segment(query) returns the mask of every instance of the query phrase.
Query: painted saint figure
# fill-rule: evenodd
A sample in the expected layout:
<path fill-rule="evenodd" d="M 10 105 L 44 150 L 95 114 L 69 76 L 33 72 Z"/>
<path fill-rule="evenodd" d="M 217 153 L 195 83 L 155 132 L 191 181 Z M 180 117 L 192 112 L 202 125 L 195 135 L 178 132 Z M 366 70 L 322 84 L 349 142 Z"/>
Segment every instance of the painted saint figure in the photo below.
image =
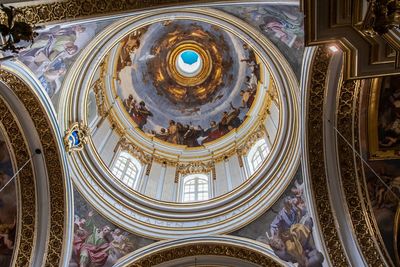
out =
<path fill-rule="evenodd" d="M 301 267 L 321 267 L 324 259 L 322 255 L 315 247 L 312 236 L 313 223 L 311 217 L 308 216 L 305 204 L 302 196 L 303 192 L 302 186 L 296 182 L 294 187 L 291 191 L 295 196 L 286 196 L 283 200 L 283 207 L 276 216 L 270 225 L 270 235 L 267 231 L 268 243 L 274 251 L 277 256 L 282 259 L 289 262 L 296 263 Z"/>
<path fill-rule="evenodd" d="M 80 238 L 75 238 L 74 243 L 74 250 L 76 254 L 77 260 L 79 263 L 79 267 L 98 266 L 102 266 L 106 263 L 108 256 L 108 251 L 110 248 L 110 242 L 111 238 L 110 234 L 111 230 L 109 226 L 106 225 L 100 228 L 95 225 L 92 218 L 93 214 L 92 210 L 88 215 L 89 218 L 88 221 L 81 221 L 79 225 L 78 224 L 79 231 L 74 234 Z"/>

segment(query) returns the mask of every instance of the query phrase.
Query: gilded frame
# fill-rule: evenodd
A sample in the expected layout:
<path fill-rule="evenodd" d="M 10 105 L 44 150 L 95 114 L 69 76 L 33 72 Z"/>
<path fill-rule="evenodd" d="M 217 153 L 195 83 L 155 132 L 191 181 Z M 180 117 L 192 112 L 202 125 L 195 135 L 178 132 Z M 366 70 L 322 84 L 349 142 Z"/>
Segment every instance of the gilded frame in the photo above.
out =
<path fill-rule="evenodd" d="M 369 160 L 381 160 L 396 159 L 400 159 L 400 153 L 396 154 L 396 150 L 384 150 L 379 147 L 379 140 L 378 127 L 380 100 L 383 83 L 385 78 L 375 78 L 371 80 L 369 100 L 368 111 L 368 142 Z"/>

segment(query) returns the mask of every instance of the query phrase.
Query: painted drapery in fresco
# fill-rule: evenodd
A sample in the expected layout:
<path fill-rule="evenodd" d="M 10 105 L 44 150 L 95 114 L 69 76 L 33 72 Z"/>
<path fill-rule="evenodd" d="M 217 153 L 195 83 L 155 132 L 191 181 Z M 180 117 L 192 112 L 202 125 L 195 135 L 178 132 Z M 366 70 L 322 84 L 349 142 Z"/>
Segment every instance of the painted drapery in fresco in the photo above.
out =
<path fill-rule="evenodd" d="M 134 235 L 125 231 L 109 222 L 96 212 L 91 205 L 87 203 L 79 193 L 75 190 L 74 197 L 75 205 L 74 228 L 73 251 L 69 267 L 87 267 L 91 266 L 104 267 L 111 267 L 122 257 L 135 250 L 155 242 L 156 241 Z"/>
<path fill-rule="evenodd" d="M 253 239 L 269 245 L 276 255 L 281 259 L 287 262 L 294 263 L 301 267 L 321 267 L 324 260 L 324 256 L 316 247 L 314 243 L 313 234 L 314 221 L 309 212 L 305 201 L 304 190 L 304 186 L 301 172 L 299 170 L 292 183 L 272 208 L 252 223 L 237 231 L 232 233 L 234 235 Z"/>
<path fill-rule="evenodd" d="M 253 26 L 264 34 L 280 51 L 286 58 L 293 69 L 298 79 L 300 79 L 302 59 L 304 50 L 304 28 L 303 21 L 304 15 L 300 10 L 298 5 L 281 5 L 277 6 L 271 5 L 234 5 L 227 7 L 220 7 L 221 10 L 232 14 L 242 19 Z"/>
<path fill-rule="evenodd" d="M 79 54 L 94 37 L 99 32 L 107 26 L 112 23 L 112 19 L 104 21 L 85 23 L 68 26 L 60 26 L 62 25 L 51 26 L 39 31 L 39 35 L 35 39 L 34 44 L 20 53 L 19 58 L 23 63 L 29 67 L 39 80 L 51 99 L 55 106 L 58 102 L 58 94 L 67 71 Z"/>

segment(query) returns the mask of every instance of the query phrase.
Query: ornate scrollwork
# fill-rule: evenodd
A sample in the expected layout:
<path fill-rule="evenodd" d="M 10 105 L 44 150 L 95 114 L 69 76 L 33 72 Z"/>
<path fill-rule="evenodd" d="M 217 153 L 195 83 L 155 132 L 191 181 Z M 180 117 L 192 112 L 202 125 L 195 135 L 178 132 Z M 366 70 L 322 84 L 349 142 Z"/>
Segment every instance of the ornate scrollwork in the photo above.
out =
<path fill-rule="evenodd" d="M 28 23 L 35 24 L 64 20 L 69 20 L 78 18 L 100 16 L 106 14 L 112 14 L 137 10 L 153 7 L 177 4 L 181 3 L 190 4 L 196 3 L 215 2 L 208 0 L 155 0 L 137 1 L 133 0 L 121 1 L 95 0 L 68 0 L 59 2 L 44 3 L 28 5 L 20 8 L 21 12 L 20 16 L 25 18 Z M 0 15 L 0 21 L 4 21 L 5 17 Z"/>
<path fill-rule="evenodd" d="M 22 215 L 19 224 L 20 232 L 16 234 L 21 236 L 20 240 L 15 247 L 15 251 L 14 253 L 17 257 L 15 264 L 19 266 L 22 265 L 26 265 L 29 263 L 34 243 L 33 237 L 35 232 L 35 224 L 36 212 L 35 199 L 36 197 L 34 188 L 35 182 L 34 174 L 31 165 L 28 165 L 21 170 L 18 176 L 17 180 L 19 184 L 20 192 L 20 206 L 22 210 L 21 213 Z M 20 168 L 29 158 L 29 152 L 22 133 L 12 114 L 1 97 L 0 100 L 0 122 L 4 127 L 9 138 L 15 156 L 17 167 Z"/>
<path fill-rule="evenodd" d="M 246 138 L 246 140 L 241 145 L 237 147 L 237 150 L 239 155 L 246 155 L 256 142 L 267 135 L 267 131 L 264 124 L 260 124 L 254 132 Z"/>
<path fill-rule="evenodd" d="M 89 128 L 81 122 L 81 123 L 76 122 L 72 124 L 68 130 L 66 130 L 64 138 L 64 145 L 67 152 L 70 153 L 74 151 L 78 151 L 82 150 L 87 143 L 88 142 L 89 132 Z"/>
<path fill-rule="evenodd" d="M 313 63 L 311 74 L 311 78 L 308 98 L 309 108 L 307 116 L 308 124 L 308 133 L 307 133 L 309 152 L 308 150 L 311 185 L 317 212 L 319 223 L 330 260 L 333 266 L 349 266 L 347 259 L 335 225 L 335 216 L 329 198 L 329 192 L 325 166 L 325 161 L 323 153 L 323 118 L 324 96 L 327 79 L 328 69 L 331 58 L 330 54 L 325 47 L 318 47 Z"/>
<path fill-rule="evenodd" d="M 176 182 L 177 182 L 177 178 L 179 175 L 183 175 L 199 173 L 209 173 L 213 171 L 214 163 L 213 161 L 201 162 L 196 161 L 196 162 L 181 163 L 177 165 L 177 175 L 175 181 Z"/>
<path fill-rule="evenodd" d="M 352 80 L 343 83 L 340 89 L 338 101 L 339 102 L 337 116 L 337 128 L 343 138 L 338 138 L 338 149 L 339 161 L 342 185 L 354 231 L 359 246 L 369 266 L 385 266 L 383 256 L 376 244 L 381 240 L 379 237 L 379 231 L 373 222 L 373 212 L 368 200 L 368 192 L 365 184 L 363 180 L 362 161 L 345 140 L 349 140 L 355 148 L 360 147 L 358 135 L 359 115 L 359 101 L 360 81 Z M 380 242 L 379 247 L 384 248 L 384 244 Z"/>
<path fill-rule="evenodd" d="M 146 153 L 142 150 L 126 139 L 126 137 L 122 137 L 119 142 L 119 146 L 120 146 L 122 150 L 126 151 L 134 157 L 144 164 L 150 164 L 152 161 L 152 156 Z M 149 170 L 149 172 L 147 175 L 151 172 Z"/>
<path fill-rule="evenodd" d="M 94 83 L 92 87 L 95 94 L 98 115 L 103 118 L 107 117 L 107 116 L 109 112 L 105 95 L 105 86 L 104 82 L 103 77 L 105 77 L 106 69 L 106 60 L 103 60 L 100 65 L 100 78 L 97 79 Z"/>
<path fill-rule="evenodd" d="M 102 78 L 98 78 L 93 85 L 93 90 L 95 94 L 97 109 L 97 111 L 100 117 L 104 118 L 107 116 L 108 112 L 108 111 L 106 107 L 106 102 L 104 92 L 104 83 Z"/>

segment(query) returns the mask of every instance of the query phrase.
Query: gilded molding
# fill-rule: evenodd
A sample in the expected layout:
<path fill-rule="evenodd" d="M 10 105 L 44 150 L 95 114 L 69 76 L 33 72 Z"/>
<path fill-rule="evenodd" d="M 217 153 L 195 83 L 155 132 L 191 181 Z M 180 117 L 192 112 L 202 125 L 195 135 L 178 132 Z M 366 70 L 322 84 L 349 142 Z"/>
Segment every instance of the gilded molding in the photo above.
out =
<path fill-rule="evenodd" d="M 36 212 L 36 208 L 35 201 L 36 197 L 34 188 L 35 184 L 35 179 L 33 170 L 31 164 L 27 164 L 20 172 L 16 180 L 19 185 L 19 190 L 20 204 L 18 208 L 22 209 L 18 212 L 21 214 L 20 221 L 17 222 L 19 226 L 17 236 L 20 236 L 19 241 L 14 249 L 14 263 L 18 266 L 25 266 L 29 264 L 32 254 L 34 243 L 35 230 Z M 16 166 L 18 169 L 22 167 L 26 161 L 30 158 L 28 146 L 25 142 L 24 137 L 11 111 L 0 96 L 0 121 L 5 130 L 4 134 L 6 134 L 10 141 L 16 162 Z M 13 83 L 11 76 L 7 78 L 0 75 L 0 79 L 3 82 Z M 0 69 L 0 74 L 3 72 Z"/>
<path fill-rule="evenodd" d="M 315 57 L 313 61 L 313 66 L 311 70 L 311 81 L 309 87 L 308 103 L 309 107 L 307 116 L 308 124 L 308 131 L 307 135 L 309 151 L 309 163 L 311 186 L 313 193 L 314 200 L 316 204 L 317 216 L 329 258 L 333 266 L 349 266 L 338 232 L 335 226 L 335 216 L 329 198 L 329 193 L 328 184 L 325 167 L 325 159 L 323 153 L 324 142 L 323 138 L 323 125 L 324 95 L 326 86 L 328 71 L 331 56 L 325 47 L 318 47 Z"/>
<path fill-rule="evenodd" d="M 71 124 L 70 128 L 65 132 L 64 140 L 64 146 L 67 152 L 70 153 L 74 151 L 78 151 L 82 150 L 87 143 L 90 132 L 89 134 L 89 129 L 83 122 L 77 123 L 79 122 L 74 122 L 76 123 Z"/>
<path fill-rule="evenodd" d="M 46 112 L 39 101 L 37 97 L 32 91 L 32 89 L 19 78 L 10 72 L 0 69 L 0 80 L 13 90 L 26 109 L 29 115 L 32 120 L 41 142 L 42 146 L 42 154 L 45 159 L 46 166 L 49 182 L 50 194 L 50 219 L 49 224 L 47 253 L 45 266 L 59 266 L 62 255 L 65 213 L 65 192 L 63 171 L 58 151 L 56 138 L 52 131 Z M 33 181 L 20 179 L 23 203 L 22 204 L 22 222 L 21 241 L 18 254 L 16 266 L 27 266 L 32 253 L 32 244 L 34 236 L 34 229 L 32 228 L 35 222 L 35 196 L 32 187 Z M 18 164 L 28 159 L 28 152 L 23 150 L 22 143 L 14 148 L 15 155 L 22 157 Z M 2 122 L 4 123 L 7 131 L 14 140 L 12 135 L 17 135 L 15 127 L 9 130 L 6 128 L 12 125 L 13 121 L 9 119 Z M 21 176 L 28 175 L 23 169 Z M 4 109 L 4 102 L 0 106 Z M 6 114 L 2 111 L 0 114 Z M 25 245 L 21 242 L 27 242 Z"/>
<path fill-rule="evenodd" d="M 97 109 L 97 111 L 100 117 L 104 118 L 107 116 L 108 112 L 107 108 L 106 107 L 106 102 L 103 87 L 104 89 L 104 83 L 102 78 L 98 78 L 93 85 L 93 90 L 95 94 Z"/>
<path fill-rule="evenodd" d="M 150 267 L 170 261 L 182 258 L 194 256 L 222 256 L 235 258 L 256 264 L 260 266 L 276 267 L 283 266 L 276 261 L 266 256 L 255 250 L 251 250 L 247 248 L 232 245 L 222 244 L 215 244 L 199 243 L 176 247 L 151 254 L 139 259 L 135 262 L 126 266 L 133 267 Z"/>
<path fill-rule="evenodd" d="M 242 144 L 237 147 L 237 151 L 239 155 L 246 155 L 248 152 L 253 146 L 257 141 L 267 136 L 267 131 L 265 127 L 264 123 L 263 123 L 259 125 L 254 132 L 249 135 Z"/>
<path fill-rule="evenodd" d="M 366 261 L 369 266 L 386 266 L 385 262 L 390 262 L 389 258 L 379 250 L 385 246 L 380 237 L 379 231 L 374 223 L 374 215 L 368 199 L 368 193 L 362 169 L 362 162 L 359 156 L 352 149 L 347 142 L 350 142 L 356 150 L 360 150 L 359 134 L 359 112 L 360 82 L 356 80 L 343 82 L 339 92 L 337 116 L 337 127 L 342 136 L 338 138 L 338 150 L 342 187 L 346 200 L 354 232 L 360 248 Z"/>
<path fill-rule="evenodd" d="M 142 150 L 140 149 L 132 143 L 127 140 L 126 137 L 122 137 L 119 141 L 119 143 L 118 143 L 122 150 L 126 151 L 141 162 L 141 163 L 146 164 L 150 164 L 152 161 L 151 155 L 150 155 L 146 153 Z"/>
<path fill-rule="evenodd" d="M 183 175 L 198 173 L 208 173 L 212 171 L 213 165 L 213 161 L 203 162 L 199 162 L 197 161 L 195 162 L 181 163 L 177 165 L 177 173 Z"/>
<path fill-rule="evenodd" d="M 105 94 L 105 87 L 104 78 L 106 74 L 106 64 L 107 58 L 100 63 L 100 77 L 93 83 L 92 87 L 95 94 L 97 109 L 97 111 L 100 117 L 104 118 L 108 116 L 109 111 L 107 106 L 107 102 Z"/>
<path fill-rule="evenodd" d="M 34 25 L 65 20 L 78 19 L 103 16 L 109 14 L 123 13 L 141 10 L 147 8 L 153 8 L 167 6 L 176 6 L 184 4 L 197 4 L 224 2 L 229 2 L 221 0 L 217 1 L 213 0 L 145 0 L 147 1 L 139 0 L 118 0 L 114 1 L 102 0 L 68 0 L 64 1 L 58 1 L 50 3 L 34 4 L 20 7 L 17 5 L 22 14 L 16 17 L 24 17 L 24 21 Z M 6 16 L 0 16 L 0 22 L 4 22 Z"/>

